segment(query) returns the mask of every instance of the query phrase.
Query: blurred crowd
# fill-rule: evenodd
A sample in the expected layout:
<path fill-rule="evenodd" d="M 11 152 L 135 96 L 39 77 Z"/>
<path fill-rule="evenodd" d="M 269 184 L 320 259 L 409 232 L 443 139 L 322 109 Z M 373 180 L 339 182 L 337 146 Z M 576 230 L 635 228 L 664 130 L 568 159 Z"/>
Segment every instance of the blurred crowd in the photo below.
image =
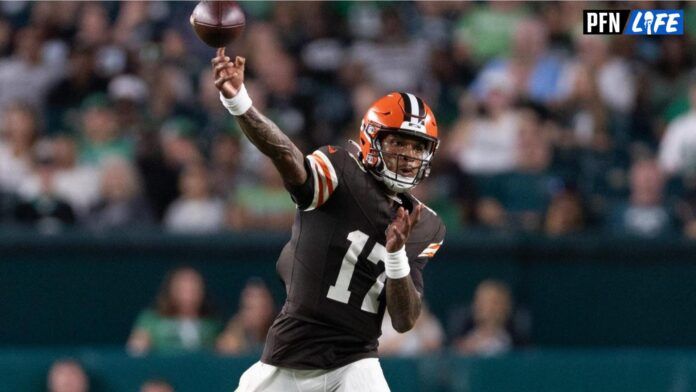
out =
<path fill-rule="evenodd" d="M 220 310 L 214 307 L 203 275 L 192 266 L 180 266 L 169 271 L 164 278 L 156 297 L 135 319 L 126 347 L 129 354 L 136 357 L 148 355 L 167 356 L 199 352 L 215 353 L 220 356 L 259 356 L 263 348 L 267 333 L 279 310 L 267 285 L 260 278 L 250 278 L 241 291 L 237 308 L 226 323 L 220 317 Z M 530 346 L 532 317 L 522 304 L 516 303 L 510 287 L 502 281 L 487 278 L 478 284 L 469 303 L 458 304 L 453 303 L 444 322 L 440 321 L 424 304 L 420 317 L 412 330 L 400 334 L 392 327 L 389 313 L 385 312 L 378 349 L 380 356 L 409 357 L 449 352 L 465 356 L 492 357 Z M 86 392 L 90 390 L 89 364 L 84 365 L 72 358 L 60 358 L 54 362 L 48 372 L 46 389 L 50 392 Z M 140 392 L 174 392 L 174 386 L 163 378 L 146 378 L 142 384 Z"/>
<path fill-rule="evenodd" d="M 391 91 L 410 91 L 422 96 L 436 112 L 442 140 L 432 175 L 415 193 L 443 216 L 451 231 L 463 228 L 533 232 L 555 236 L 588 231 L 606 231 L 646 236 L 681 235 L 696 238 L 696 74 L 694 70 L 696 7 L 689 3 L 497 2 L 244 2 L 247 24 L 244 35 L 227 53 L 247 57 L 247 87 L 256 107 L 273 119 L 306 153 L 326 143 L 343 144 L 357 135 L 360 117 L 375 99 Z M 194 2 L 1 2 L 0 7 L 0 224 L 31 225 L 47 233 L 73 228 L 100 231 L 162 227 L 173 232 L 208 233 L 226 230 L 289 230 L 296 209 L 271 165 L 244 139 L 231 116 L 220 105 L 209 65 L 215 51 L 197 40 L 188 22 Z M 603 36 L 582 34 L 582 9 L 607 8 L 685 9 L 684 36 Z"/>
<path fill-rule="evenodd" d="M 133 355 L 145 355 L 150 353 L 167 354 L 185 351 L 209 350 L 224 355 L 260 354 L 268 331 L 278 311 L 268 288 L 264 282 L 256 278 L 250 279 L 242 290 L 237 310 L 225 325 L 220 322 L 218 312 L 211 307 L 204 279 L 198 271 L 190 267 L 180 267 L 171 271 L 166 277 L 154 303 L 137 317 L 127 344 L 128 351 Z M 498 355 L 529 344 L 531 332 L 531 317 L 523 306 L 515 304 L 510 288 L 502 281 L 490 279 L 480 282 L 475 291 L 471 303 L 452 304 L 446 324 L 439 321 L 426 304 L 414 328 L 406 333 L 398 333 L 393 329 L 389 314 L 385 311 L 378 351 L 383 355 L 412 356 L 438 352 L 447 348 L 464 355 Z"/>
<path fill-rule="evenodd" d="M 126 346 L 130 355 L 139 356 L 154 353 L 162 355 L 199 351 L 215 352 L 221 355 L 257 355 L 261 353 L 269 329 L 278 311 L 272 295 L 267 285 L 259 278 L 250 278 L 241 291 L 237 310 L 225 324 L 220 319 L 220 310 L 213 306 L 204 278 L 194 267 L 182 266 L 172 270 L 166 275 L 154 301 L 137 316 Z M 501 281 L 489 279 L 483 281 L 477 286 L 471 303 L 458 304 L 453 302 L 445 327 L 429 309 L 426 303 L 415 327 L 407 333 L 399 333 L 394 330 L 388 312 L 385 313 L 379 347 L 380 354 L 409 356 L 437 352 L 448 347 L 463 355 L 497 355 L 528 344 L 531 332 L 531 318 L 524 308 L 515 304 L 510 288 Z"/>
<path fill-rule="evenodd" d="M 90 378 L 85 369 L 80 362 L 71 358 L 64 358 L 55 361 L 48 371 L 46 386 L 46 392 L 89 392 L 91 389 Z M 174 387 L 167 381 L 163 379 L 155 378 L 145 380 L 140 386 L 138 392 L 175 392 Z"/>

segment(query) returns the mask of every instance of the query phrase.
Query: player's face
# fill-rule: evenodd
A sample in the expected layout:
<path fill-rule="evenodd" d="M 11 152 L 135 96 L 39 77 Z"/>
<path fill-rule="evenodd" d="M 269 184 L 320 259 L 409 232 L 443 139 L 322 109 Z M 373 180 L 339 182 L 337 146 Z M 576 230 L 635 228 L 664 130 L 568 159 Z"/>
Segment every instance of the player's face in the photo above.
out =
<path fill-rule="evenodd" d="M 419 138 L 406 135 L 388 134 L 382 140 L 382 149 L 383 155 L 387 169 L 403 176 L 410 177 L 415 177 L 423 161 L 427 156 L 429 151 L 429 143 Z"/>

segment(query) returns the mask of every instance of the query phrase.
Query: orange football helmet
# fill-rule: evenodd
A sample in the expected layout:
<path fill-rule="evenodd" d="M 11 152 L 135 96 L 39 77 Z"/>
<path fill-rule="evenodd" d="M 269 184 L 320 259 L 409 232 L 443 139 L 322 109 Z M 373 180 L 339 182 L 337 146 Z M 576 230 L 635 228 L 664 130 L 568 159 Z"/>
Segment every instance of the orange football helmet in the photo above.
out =
<path fill-rule="evenodd" d="M 436 121 L 431 109 L 421 98 L 409 93 L 392 92 L 376 101 L 367 111 L 363 118 L 360 129 L 360 150 L 359 157 L 365 167 L 369 170 L 390 189 L 396 192 L 401 192 L 411 189 L 429 175 L 431 161 L 439 145 L 438 130 Z M 427 146 L 424 156 L 420 159 L 421 163 L 417 175 L 412 177 L 400 175 L 390 170 L 385 163 L 381 142 L 384 135 L 394 133 L 423 139 Z"/>

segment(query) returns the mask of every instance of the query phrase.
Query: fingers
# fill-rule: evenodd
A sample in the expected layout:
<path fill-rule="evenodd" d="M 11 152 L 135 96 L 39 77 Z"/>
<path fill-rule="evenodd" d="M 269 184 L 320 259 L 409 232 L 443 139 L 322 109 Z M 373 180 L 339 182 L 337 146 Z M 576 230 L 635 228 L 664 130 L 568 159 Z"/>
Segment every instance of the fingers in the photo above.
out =
<path fill-rule="evenodd" d="M 215 57 L 211 60 L 211 64 L 215 65 L 222 62 L 229 62 L 231 61 L 230 57 L 224 55 L 224 48 L 220 48 L 217 52 Z M 236 56 L 234 62 L 231 63 L 236 67 L 241 68 L 245 65 L 246 59 L 240 56 Z"/>
<path fill-rule="evenodd" d="M 215 66 L 213 78 L 215 79 L 215 84 L 218 88 L 227 81 L 233 78 L 238 76 L 238 72 L 234 68 L 234 67 L 229 64 L 222 63 Z"/>
<path fill-rule="evenodd" d="M 214 66 L 214 71 L 216 75 L 220 72 L 226 68 L 227 68 L 228 64 L 224 62 L 221 62 Z"/>
<path fill-rule="evenodd" d="M 225 56 L 225 49 L 223 48 L 218 48 L 216 52 L 216 55 L 211 61 L 213 65 L 226 61 L 229 61 L 229 58 Z"/>
<path fill-rule="evenodd" d="M 396 226 L 392 226 L 391 231 L 396 239 L 398 244 L 403 245 L 403 243 L 405 243 L 406 238 L 405 234 L 400 231 Z"/>
<path fill-rule="evenodd" d="M 399 228 L 399 224 L 396 222 L 394 222 L 388 226 L 386 233 L 386 243 L 388 251 L 394 252 L 402 248 L 405 244 L 408 237 L 408 232 L 404 230 Z"/>
<path fill-rule="evenodd" d="M 211 61 L 214 67 L 215 66 L 219 64 L 227 64 L 233 66 L 233 64 L 230 64 L 230 58 L 225 56 L 226 57 L 214 57 Z"/>
<path fill-rule="evenodd" d="M 236 76 L 236 74 L 234 74 L 230 75 L 222 76 L 216 79 L 214 83 L 215 83 L 216 88 L 221 89 L 225 82 L 226 82 L 230 80 Z"/>
<path fill-rule="evenodd" d="M 237 71 L 233 65 L 227 62 L 223 62 L 218 64 L 214 66 L 214 71 L 216 75 L 224 70 L 228 70 L 234 73 L 238 72 Z"/>
<path fill-rule="evenodd" d="M 396 234 L 398 234 L 397 238 L 404 238 L 409 231 L 409 221 L 408 216 L 403 208 L 399 207 L 397 211 L 396 217 L 393 222 L 389 225 L 387 233 L 390 231 Z"/>
<path fill-rule="evenodd" d="M 210 60 L 213 65 L 214 66 L 220 63 L 228 63 L 231 61 L 230 57 L 226 56 L 224 56 L 224 52 L 223 50 L 223 55 L 220 55 L 220 51 L 218 50 L 217 56 Z"/>
<path fill-rule="evenodd" d="M 421 205 L 419 203 L 413 210 L 409 215 L 403 207 L 399 207 L 397 214 L 397 221 L 403 221 L 407 232 L 417 223 L 420 218 L 421 209 Z"/>
<path fill-rule="evenodd" d="M 239 71 L 243 72 L 245 60 L 244 58 L 237 56 L 234 63 L 230 62 L 230 57 L 215 57 L 212 61 L 215 78 L 217 78 L 225 74 L 238 75 Z"/>
<path fill-rule="evenodd" d="M 422 206 L 423 205 L 419 204 L 414 207 L 413 211 L 409 214 L 404 211 L 402 215 L 398 216 L 401 220 L 403 220 L 409 229 L 413 227 L 417 224 L 420 219 L 422 210 Z"/>
<path fill-rule="evenodd" d="M 408 225 L 409 220 L 409 216 L 405 209 L 402 207 L 397 208 L 397 212 L 392 224 L 401 224 Z"/>
<path fill-rule="evenodd" d="M 400 233 L 405 237 L 409 236 L 412 229 L 418 222 L 420 218 L 422 210 L 422 205 L 418 204 L 413 210 L 410 214 L 402 207 L 398 208 L 395 218 L 391 224 L 389 230 L 391 230 L 391 227 L 398 228 Z"/>
<path fill-rule="evenodd" d="M 392 222 L 388 227 L 386 231 L 387 237 L 387 242 L 391 248 L 391 246 L 395 246 L 394 251 L 400 249 L 406 242 L 412 229 L 416 224 L 419 221 L 422 209 L 422 205 L 418 204 L 410 214 L 402 207 L 397 208 L 396 216 Z"/>

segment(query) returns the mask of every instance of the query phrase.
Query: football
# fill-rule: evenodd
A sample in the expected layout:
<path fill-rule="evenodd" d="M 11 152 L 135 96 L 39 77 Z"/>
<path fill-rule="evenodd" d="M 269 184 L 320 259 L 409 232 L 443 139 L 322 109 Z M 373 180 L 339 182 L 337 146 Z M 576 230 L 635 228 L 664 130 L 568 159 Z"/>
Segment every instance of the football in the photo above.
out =
<path fill-rule="evenodd" d="M 197 35 L 203 42 L 212 47 L 217 48 L 226 46 L 240 36 L 245 26 L 245 16 L 240 6 L 235 1 L 200 1 L 193 11 L 190 18 L 190 22 Z"/>

